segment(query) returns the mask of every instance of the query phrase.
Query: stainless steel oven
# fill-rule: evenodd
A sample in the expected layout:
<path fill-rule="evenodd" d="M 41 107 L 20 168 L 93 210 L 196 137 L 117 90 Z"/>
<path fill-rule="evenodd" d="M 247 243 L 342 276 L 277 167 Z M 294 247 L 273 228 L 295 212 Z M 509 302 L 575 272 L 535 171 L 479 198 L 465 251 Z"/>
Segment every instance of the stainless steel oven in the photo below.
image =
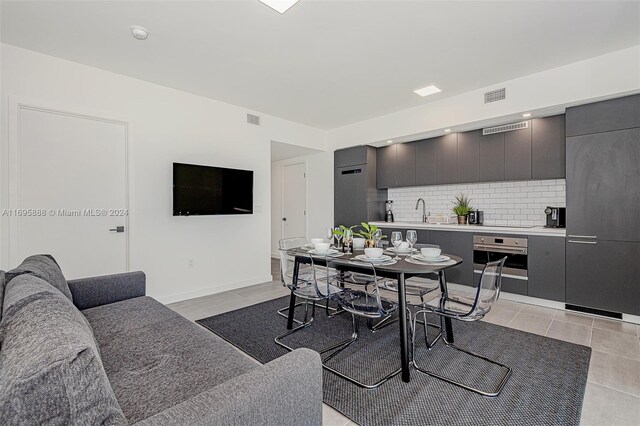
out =
<path fill-rule="evenodd" d="M 491 236 L 484 235 L 474 235 L 474 250 L 473 254 L 474 272 L 479 278 L 486 263 L 507 257 L 503 270 L 503 278 L 511 279 L 519 281 L 523 281 L 523 289 L 526 295 L 528 276 L 528 241 L 526 237 Z"/>

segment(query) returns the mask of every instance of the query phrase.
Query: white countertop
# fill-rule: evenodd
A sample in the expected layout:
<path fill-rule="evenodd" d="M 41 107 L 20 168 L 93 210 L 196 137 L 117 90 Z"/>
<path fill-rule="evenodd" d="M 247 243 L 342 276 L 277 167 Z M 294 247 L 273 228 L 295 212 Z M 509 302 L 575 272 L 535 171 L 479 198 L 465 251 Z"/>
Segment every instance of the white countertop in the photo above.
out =
<path fill-rule="evenodd" d="M 542 226 L 530 227 L 514 227 L 502 226 L 480 225 L 437 224 L 432 224 L 420 222 L 369 222 L 381 228 L 421 229 L 449 231 L 498 234 L 511 235 L 530 235 L 543 236 L 566 237 L 566 230 L 562 228 L 546 228 Z"/>

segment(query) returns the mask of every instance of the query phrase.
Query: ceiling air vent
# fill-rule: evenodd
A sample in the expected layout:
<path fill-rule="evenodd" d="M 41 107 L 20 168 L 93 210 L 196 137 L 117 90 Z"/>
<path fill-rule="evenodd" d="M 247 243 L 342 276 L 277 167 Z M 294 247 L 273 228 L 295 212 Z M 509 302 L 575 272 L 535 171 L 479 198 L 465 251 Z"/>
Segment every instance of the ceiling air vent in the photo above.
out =
<path fill-rule="evenodd" d="M 505 132 L 517 130 L 524 129 L 528 128 L 529 121 L 525 121 L 521 122 L 493 127 L 488 128 L 484 128 L 482 134 L 486 135 Z"/>
<path fill-rule="evenodd" d="M 499 89 L 487 92 L 484 95 L 484 104 L 498 101 L 506 99 L 506 88 L 502 88 L 500 89 Z"/>
<path fill-rule="evenodd" d="M 247 123 L 260 126 L 260 116 L 255 115 L 247 113 Z"/>

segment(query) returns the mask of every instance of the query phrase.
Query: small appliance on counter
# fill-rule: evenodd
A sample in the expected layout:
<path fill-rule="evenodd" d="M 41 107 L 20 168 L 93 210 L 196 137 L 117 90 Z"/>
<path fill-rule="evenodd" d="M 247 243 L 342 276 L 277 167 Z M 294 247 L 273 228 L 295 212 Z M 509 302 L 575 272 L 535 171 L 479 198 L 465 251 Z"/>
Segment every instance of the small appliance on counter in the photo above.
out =
<path fill-rule="evenodd" d="M 392 210 L 393 200 L 386 200 L 385 203 L 386 203 L 386 207 L 385 222 L 389 222 L 390 223 L 394 222 L 394 218 Z"/>
<path fill-rule="evenodd" d="M 481 211 L 476 210 L 468 213 L 468 224 L 473 225 L 482 225 L 484 221 L 484 215 L 483 211 Z"/>
<path fill-rule="evenodd" d="M 545 228 L 566 228 L 566 207 L 547 207 L 544 211 L 546 215 L 546 221 Z"/>

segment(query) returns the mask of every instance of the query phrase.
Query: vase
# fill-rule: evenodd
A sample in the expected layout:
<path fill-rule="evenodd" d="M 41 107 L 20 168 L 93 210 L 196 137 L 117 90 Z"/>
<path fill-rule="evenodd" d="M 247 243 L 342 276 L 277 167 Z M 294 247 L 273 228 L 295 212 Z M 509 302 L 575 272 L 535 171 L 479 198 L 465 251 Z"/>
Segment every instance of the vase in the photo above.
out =
<path fill-rule="evenodd" d="M 458 216 L 457 218 L 458 224 L 467 224 L 467 216 Z"/>
<path fill-rule="evenodd" d="M 368 248 L 375 248 L 376 246 L 376 241 L 372 239 L 367 239 L 365 242 L 365 247 Z"/>

